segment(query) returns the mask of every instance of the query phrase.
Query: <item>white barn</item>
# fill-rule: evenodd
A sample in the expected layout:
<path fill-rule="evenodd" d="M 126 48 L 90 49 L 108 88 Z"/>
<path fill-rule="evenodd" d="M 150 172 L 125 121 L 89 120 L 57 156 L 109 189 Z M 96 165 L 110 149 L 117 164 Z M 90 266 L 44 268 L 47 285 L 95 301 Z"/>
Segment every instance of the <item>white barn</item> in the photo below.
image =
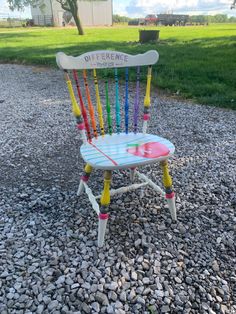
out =
<path fill-rule="evenodd" d="M 78 10 L 82 25 L 87 26 L 112 26 L 112 10 L 113 12 L 112 4 L 112 0 L 92 1 L 84 1 L 78 0 Z M 68 18 L 65 19 L 65 11 L 61 7 L 59 3 L 55 0 L 44 0 L 45 8 L 42 10 L 38 7 L 33 8 L 31 5 L 31 11 L 32 17 L 35 25 L 39 25 L 46 26 L 50 25 L 59 26 L 63 26 L 63 23 L 73 25 L 74 23 L 73 17 L 69 22 Z"/>

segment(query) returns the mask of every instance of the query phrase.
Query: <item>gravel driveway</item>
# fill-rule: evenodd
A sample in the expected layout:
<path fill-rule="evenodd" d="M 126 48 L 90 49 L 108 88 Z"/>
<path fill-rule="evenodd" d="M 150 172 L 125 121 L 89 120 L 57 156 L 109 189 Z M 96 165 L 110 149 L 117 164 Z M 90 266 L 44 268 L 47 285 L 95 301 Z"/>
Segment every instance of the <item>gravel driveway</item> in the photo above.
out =
<path fill-rule="evenodd" d="M 77 199 L 76 192 L 83 163 L 79 155 L 80 140 L 71 113 L 65 84 L 60 71 L 16 65 L 0 65 L 0 221 L 0 314 L 17 313 L 127 313 L 236 313 L 236 278 L 235 269 L 236 261 L 235 238 L 236 225 L 235 170 L 236 166 L 235 135 L 236 115 L 233 111 L 192 104 L 161 96 L 152 102 L 153 119 L 149 131 L 168 138 L 176 145 L 176 153 L 170 165 L 177 197 L 178 222 L 172 224 L 169 213 L 164 203 L 152 190 L 146 189 L 140 199 L 140 190 L 114 198 L 111 207 L 111 214 L 105 248 L 99 250 L 96 245 L 97 231 L 97 220 L 85 195 Z M 151 167 L 144 167 L 142 171 L 158 182 L 160 178 L 160 171 L 158 165 Z M 115 173 L 113 183 L 115 188 L 128 182 L 128 174 Z M 93 187 L 101 188 L 101 171 L 96 171 L 91 182 Z"/>

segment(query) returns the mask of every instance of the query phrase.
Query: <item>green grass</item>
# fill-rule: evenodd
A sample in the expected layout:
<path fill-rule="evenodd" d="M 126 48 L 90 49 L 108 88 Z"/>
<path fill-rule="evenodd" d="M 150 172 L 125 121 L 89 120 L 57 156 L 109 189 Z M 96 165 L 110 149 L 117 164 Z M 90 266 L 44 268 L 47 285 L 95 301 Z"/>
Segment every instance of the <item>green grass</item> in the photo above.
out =
<path fill-rule="evenodd" d="M 74 55 L 97 49 L 107 49 L 120 50 L 132 54 L 144 52 L 149 49 L 157 49 L 160 55 L 160 60 L 154 69 L 154 84 L 171 93 L 176 93 L 182 97 L 189 98 L 201 103 L 236 109 L 236 24 L 182 27 L 160 27 L 160 41 L 155 44 L 139 45 L 138 40 L 138 27 L 86 28 L 86 36 L 78 36 L 75 29 L 37 28 L 25 29 L 21 28 L 11 29 L 0 29 L 0 62 L 12 62 L 28 64 L 55 66 L 55 52 L 62 51 Z"/>

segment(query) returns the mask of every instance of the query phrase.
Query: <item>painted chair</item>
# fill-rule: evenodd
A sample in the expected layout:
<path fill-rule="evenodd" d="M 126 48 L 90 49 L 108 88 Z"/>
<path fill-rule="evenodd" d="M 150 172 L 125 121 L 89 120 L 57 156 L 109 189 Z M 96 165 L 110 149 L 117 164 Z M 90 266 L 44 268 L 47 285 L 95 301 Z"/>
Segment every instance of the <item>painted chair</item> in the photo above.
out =
<path fill-rule="evenodd" d="M 150 96 L 152 65 L 158 61 L 159 56 L 156 51 L 152 50 L 143 54 L 133 55 L 112 51 L 95 51 L 86 53 L 77 57 L 69 56 L 61 52 L 57 53 L 56 60 L 60 69 L 64 70 L 65 79 L 67 84 L 72 105 L 72 110 L 75 116 L 78 129 L 80 131 L 83 142 L 80 152 L 85 163 L 84 173 L 81 178 L 77 194 L 80 195 L 85 191 L 98 217 L 98 247 L 103 246 L 106 227 L 109 215 L 109 206 L 111 196 L 140 188 L 144 186 L 149 186 L 164 197 L 165 197 L 173 220 L 176 220 L 175 195 L 172 188 L 172 181 L 168 168 L 168 158 L 174 154 L 174 145 L 166 139 L 152 134 L 147 133 L 148 122 L 150 118 Z M 135 177 L 141 181 L 115 190 L 110 190 L 112 172 L 119 169 L 130 169 L 131 182 Z M 137 170 L 138 166 L 160 163 L 163 173 L 163 179 L 164 191 L 144 174 Z M 95 196 L 89 187 L 88 182 L 91 172 L 96 169 L 104 169 L 104 187 L 101 195 Z M 103 107 L 100 95 L 97 72 L 100 71 L 102 76 L 107 69 L 114 75 L 114 79 L 109 79 L 107 74 L 105 81 L 105 103 Z M 143 114 L 140 113 L 141 101 L 140 76 L 141 68 L 147 67 L 146 93 L 144 99 Z M 129 71 L 136 71 L 136 84 L 133 108 L 131 108 L 129 89 Z M 119 89 L 122 73 L 124 78 L 124 102 Z M 112 87 L 114 91 L 115 99 L 111 99 L 111 91 Z M 139 133 L 138 126 L 143 119 L 142 129 Z M 84 96 L 81 87 L 82 83 L 85 88 Z M 91 92 L 94 88 L 94 100 Z M 73 76 L 74 88 L 71 82 Z M 89 80 L 86 76 L 89 71 Z M 108 123 L 105 128 L 105 119 Z M 125 126 L 122 132 L 122 125 Z M 114 108 L 114 114 L 111 113 Z"/>

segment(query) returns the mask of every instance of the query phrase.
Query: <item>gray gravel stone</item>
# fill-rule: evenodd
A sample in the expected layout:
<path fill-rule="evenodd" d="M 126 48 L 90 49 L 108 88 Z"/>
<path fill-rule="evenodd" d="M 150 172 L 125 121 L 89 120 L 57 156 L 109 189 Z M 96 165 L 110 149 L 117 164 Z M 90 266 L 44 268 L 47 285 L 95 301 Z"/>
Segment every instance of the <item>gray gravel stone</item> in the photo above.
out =
<path fill-rule="evenodd" d="M 99 303 L 103 305 L 107 305 L 109 303 L 108 300 L 107 296 L 103 293 L 98 291 L 95 295 L 95 300 L 99 302 Z"/>
<path fill-rule="evenodd" d="M 113 290 L 114 291 L 118 288 L 118 284 L 115 282 L 111 282 L 108 287 L 109 290 Z"/>
<path fill-rule="evenodd" d="M 150 279 L 148 277 L 144 277 L 143 280 L 143 284 L 146 285 L 150 283 Z"/>
<path fill-rule="evenodd" d="M 141 303 L 139 304 L 145 305 L 145 301 L 142 297 L 138 296 L 136 300 L 137 303 Z"/>
<path fill-rule="evenodd" d="M 122 302 L 126 302 L 127 298 L 126 293 L 125 291 L 122 291 L 119 296 L 119 297 Z"/>
<path fill-rule="evenodd" d="M 57 300 L 55 300 L 51 301 L 48 305 L 48 309 L 49 311 L 53 311 L 54 310 L 58 307 L 59 303 Z"/>
<path fill-rule="evenodd" d="M 170 307 L 167 305 L 163 305 L 161 308 L 161 313 L 166 313 L 170 312 Z"/>
<path fill-rule="evenodd" d="M 136 281 L 138 278 L 137 273 L 134 271 L 132 271 L 131 274 L 131 278 Z"/>
<path fill-rule="evenodd" d="M 175 279 L 176 283 L 180 283 L 179 284 L 183 281 L 178 277 L 173 278 Z"/>
<path fill-rule="evenodd" d="M 64 276 L 60 276 L 55 283 L 58 285 L 60 285 L 64 283 L 65 281 L 65 276 L 63 275 Z"/>
<path fill-rule="evenodd" d="M 113 314 L 115 310 L 114 311 L 114 306 L 110 305 L 108 305 L 107 309 L 107 313 L 109 314 Z"/>
<path fill-rule="evenodd" d="M 220 269 L 217 261 L 215 261 L 217 260 L 213 261 L 212 265 L 212 269 L 216 272 L 218 272 Z"/>
<path fill-rule="evenodd" d="M 185 281 L 186 281 L 187 284 L 191 285 L 192 283 L 192 278 L 190 277 L 186 277 Z"/>
<path fill-rule="evenodd" d="M 91 305 L 92 309 L 96 312 L 99 313 L 100 311 L 100 306 L 98 302 L 93 302 Z"/>
<path fill-rule="evenodd" d="M 87 304 L 83 302 L 82 305 L 82 307 L 81 307 L 83 311 L 83 312 L 88 314 L 91 313 L 91 309 Z"/>
<path fill-rule="evenodd" d="M 44 309 L 44 305 L 43 304 L 39 304 L 37 308 L 37 309 L 36 313 L 39 314 L 43 313 Z"/>
<path fill-rule="evenodd" d="M 114 291 L 110 291 L 108 295 L 109 300 L 116 301 L 117 299 L 117 295 Z"/>

